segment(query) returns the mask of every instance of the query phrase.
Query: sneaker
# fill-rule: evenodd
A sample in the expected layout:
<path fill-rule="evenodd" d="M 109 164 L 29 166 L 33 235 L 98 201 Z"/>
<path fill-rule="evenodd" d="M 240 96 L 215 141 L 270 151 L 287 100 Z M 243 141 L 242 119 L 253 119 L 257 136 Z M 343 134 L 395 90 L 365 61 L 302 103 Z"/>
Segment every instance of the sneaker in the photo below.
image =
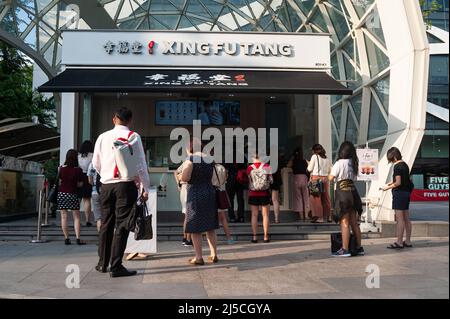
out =
<path fill-rule="evenodd" d="M 332 257 L 351 257 L 351 253 L 349 251 L 342 248 L 339 251 L 332 253 Z"/>
<path fill-rule="evenodd" d="M 183 238 L 182 243 L 183 246 L 186 246 L 187 239 L 185 238 Z"/>
<path fill-rule="evenodd" d="M 228 241 L 227 239 L 227 244 L 230 245 L 236 244 L 235 243 L 234 239 L 229 239 Z"/>
<path fill-rule="evenodd" d="M 361 247 L 357 249 L 356 252 L 356 256 L 364 256 L 365 254 L 364 248 L 362 247 Z"/>
<path fill-rule="evenodd" d="M 187 241 L 183 242 L 183 245 L 186 246 L 193 246 L 192 241 L 185 240 Z"/>

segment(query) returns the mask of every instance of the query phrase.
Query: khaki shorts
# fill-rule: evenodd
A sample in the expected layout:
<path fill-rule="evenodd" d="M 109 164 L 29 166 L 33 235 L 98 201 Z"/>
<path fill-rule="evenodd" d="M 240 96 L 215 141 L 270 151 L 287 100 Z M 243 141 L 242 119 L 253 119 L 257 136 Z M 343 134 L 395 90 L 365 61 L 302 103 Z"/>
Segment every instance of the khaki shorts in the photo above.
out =
<path fill-rule="evenodd" d="M 92 209 L 94 216 L 95 221 L 101 220 L 101 211 L 100 196 L 98 193 L 94 193 L 93 191 L 91 200 L 92 202 Z"/>

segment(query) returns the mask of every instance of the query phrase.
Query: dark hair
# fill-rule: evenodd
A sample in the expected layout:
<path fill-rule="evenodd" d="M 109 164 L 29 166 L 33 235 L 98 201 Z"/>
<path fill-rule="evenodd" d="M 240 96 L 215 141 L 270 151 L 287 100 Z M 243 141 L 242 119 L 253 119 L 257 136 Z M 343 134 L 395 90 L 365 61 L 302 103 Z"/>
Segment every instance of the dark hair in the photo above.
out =
<path fill-rule="evenodd" d="M 326 156 L 326 152 L 322 145 L 320 144 L 315 144 L 314 146 L 313 144 L 312 150 L 314 153 L 325 159 L 327 158 Z"/>
<path fill-rule="evenodd" d="M 341 144 L 341 145 L 338 152 L 338 160 L 343 159 L 350 159 L 352 164 L 353 170 L 355 175 L 358 175 L 359 165 L 359 161 L 357 155 L 355 146 L 354 146 L 352 142 L 346 141 Z"/>
<path fill-rule="evenodd" d="M 293 155 L 294 159 L 298 160 L 302 160 L 304 159 L 303 155 L 303 151 L 301 147 L 298 147 L 294 149 Z"/>
<path fill-rule="evenodd" d="M 120 120 L 125 123 L 129 123 L 131 121 L 132 117 L 132 111 L 125 107 L 122 107 L 115 111 L 114 116 L 118 118 Z"/>
<path fill-rule="evenodd" d="M 69 167 L 77 167 L 79 166 L 78 159 L 78 153 L 76 150 L 72 149 L 71 149 L 67 151 L 66 155 L 66 159 L 64 163 L 64 165 L 68 166 Z"/>
<path fill-rule="evenodd" d="M 387 159 L 389 163 L 392 163 L 396 161 L 397 160 L 402 160 L 402 156 L 400 151 L 398 148 L 394 147 L 393 147 L 389 149 L 387 153 Z"/>
<path fill-rule="evenodd" d="M 94 144 L 89 140 L 87 140 L 83 142 L 80 148 L 79 154 L 80 153 L 82 157 L 86 157 L 88 154 L 89 153 L 93 153 L 94 151 Z"/>

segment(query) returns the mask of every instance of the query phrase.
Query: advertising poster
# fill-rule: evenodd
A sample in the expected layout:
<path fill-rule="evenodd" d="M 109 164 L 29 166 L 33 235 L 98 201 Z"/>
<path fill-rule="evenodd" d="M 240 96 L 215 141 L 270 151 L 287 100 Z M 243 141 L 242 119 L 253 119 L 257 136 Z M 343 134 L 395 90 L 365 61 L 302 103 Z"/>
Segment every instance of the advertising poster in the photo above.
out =
<path fill-rule="evenodd" d="M 365 148 L 363 149 L 357 149 L 357 154 L 359 161 L 359 166 L 358 181 L 374 181 L 378 180 L 378 149 L 373 149 Z"/>

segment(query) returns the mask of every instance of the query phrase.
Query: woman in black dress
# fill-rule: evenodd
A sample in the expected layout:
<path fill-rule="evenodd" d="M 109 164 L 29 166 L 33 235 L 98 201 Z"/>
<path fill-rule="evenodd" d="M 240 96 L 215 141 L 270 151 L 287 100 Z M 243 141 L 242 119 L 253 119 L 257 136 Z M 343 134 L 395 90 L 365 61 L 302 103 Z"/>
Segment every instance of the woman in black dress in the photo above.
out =
<path fill-rule="evenodd" d="M 394 147 L 388 150 L 387 155 L 388 162 L 394 164 L 393 173 L 393 182 L 386 185 L 383 189 L 385 191 L 392 189 L 392 198 L 393 196 L 392 208 L 395 212 L 395 217 L 397 224 L 396 228 L 397 236 L 397 241 L 386 248 L 392 249 L 401 249 L 405 247 L 412 247 L 411 241 L 412 225 L 410 219 L 409 207 L 410 203 L 410 196 L 414 186 L 410 179 L 410 171 L 408 165 L 402 160 L 402 156 L 398 148 Z M 406 233 L 406 238 L 403 240 L 404 233 Z"/>
<path fill-rule="evenodd" d="M 218 262 L 215 230 L 219 228 L 216 197 L 216 191 L 212 183 L 212 177 L 214 169 L 214 165 L 209 157 L 205 154 L 201 152 L 194 152 L 186 161 L 182 172 L 181 181 L 186 182 L 187 197 L 186 214 L 186 232 L 191 233 L 195 254 L 195 258 L 190 259 L 189 263 L 195 265 L 204 265 L 204 261 L 202 255 L 202 233 L 206 232 L 206 234 L 211 253 L 208 259 L 209 262 L 214 263 Z M 193 150 L 201 149 L 201 142 L 194 140 L 193 144 L 198 143 L 197 148 L 193 146 Z"/>

